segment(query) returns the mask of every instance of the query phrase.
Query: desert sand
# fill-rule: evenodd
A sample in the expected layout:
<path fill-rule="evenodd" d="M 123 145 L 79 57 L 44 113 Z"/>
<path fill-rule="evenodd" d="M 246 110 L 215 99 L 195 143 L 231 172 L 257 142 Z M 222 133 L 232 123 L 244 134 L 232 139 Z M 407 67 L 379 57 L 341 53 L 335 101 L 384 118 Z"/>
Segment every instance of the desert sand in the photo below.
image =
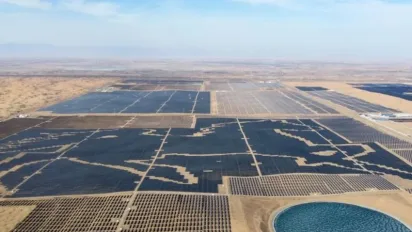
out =
<path fill-rule="evenodd" d="M 0 119 L 9 117 L 16 114 L 23 113 L 27 113 L 36 109 L 74 97 L 96 88 L 101 87 L 115 80 L 108 78 L 75 78 L 43 77 L 27 78 L 11 77 L 9 78 L 0 78 Z"/>
<path fill-rule="evenodd" d="M 31 211 L 36 207 L 34 206 L 1 206 L 0 209 L 0 232 L 7 232 L 12 231 L 12 229 L 28 215 L 29 215 Z"/>

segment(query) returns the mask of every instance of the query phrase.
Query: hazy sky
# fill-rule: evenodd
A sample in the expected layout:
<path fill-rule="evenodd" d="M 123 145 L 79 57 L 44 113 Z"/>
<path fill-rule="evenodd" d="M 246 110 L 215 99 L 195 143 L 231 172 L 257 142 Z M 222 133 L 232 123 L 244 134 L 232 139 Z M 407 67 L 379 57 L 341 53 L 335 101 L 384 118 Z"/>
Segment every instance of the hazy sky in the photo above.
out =
<path fill-rule="evenodd" d="M 412 59 L 412 0 L 115 0 L 0 0 L 0 43 L 20 43 L 83 46 L 129 46 L 160 50 L 167 50 L 185 54 L 191 53 L 216 57 L 311 59 L 337 58 L 348 59 L 397 60 Z"/>

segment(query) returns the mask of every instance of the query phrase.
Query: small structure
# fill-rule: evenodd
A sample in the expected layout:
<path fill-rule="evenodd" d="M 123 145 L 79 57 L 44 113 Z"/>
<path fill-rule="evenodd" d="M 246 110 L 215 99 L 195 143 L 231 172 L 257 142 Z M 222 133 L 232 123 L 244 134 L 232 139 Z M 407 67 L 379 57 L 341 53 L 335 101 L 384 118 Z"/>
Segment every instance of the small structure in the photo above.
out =
<path fill-rule="evenodd" d="M 361 116 L 372 120 L 381 121 L 391 120 L 392 121 L 412 121 L 412 114 L 402 113 L 368 113 L 364 114 L 361 114 Z"/>
<path fill-rule="evenodd" d="M 20 114 L 16 117 L 21 118 L 26 118 L 30 115 L 26 114 Z"/>

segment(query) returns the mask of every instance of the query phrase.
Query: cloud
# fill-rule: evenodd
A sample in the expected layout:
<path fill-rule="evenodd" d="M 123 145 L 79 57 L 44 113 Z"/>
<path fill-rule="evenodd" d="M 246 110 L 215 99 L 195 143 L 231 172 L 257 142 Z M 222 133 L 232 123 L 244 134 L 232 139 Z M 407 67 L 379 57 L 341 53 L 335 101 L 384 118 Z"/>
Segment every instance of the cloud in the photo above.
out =
<path fill-rule="evenodd" d="M 242 2 L 252 4 L 264 4 L 281 5 L 298 4 L 305 5 L 312 4 L 310 5 L 325 4 L 331 4 L 346 3 L 367 2 L 371 0 L 232 0 L 230 1 L 238 2 Z"/>
<path fill-rule="evenodd" d="M 48 9 L 52 7 L 52 3 L 48 1 L 44 0 L 0 0 L 0 4 L 2 3 L 19 6 L 20 7 L 30 8 L 37 9 L 44 9 L 42 10 Z"/>
<path fill-rule="evenodd" d="M 370 5 L 368 6 L 383 5 L 387 6 L 394 5 L 410 5 L 410 3 L 401 1 L 376 0 L 375 0 L 230 0 L 228 1 L 244 3 L 254 5 L 271 5 L 284 8 L 291 9 L 297 9 L 301 10 L 306 9 L 318 9 L 322 10 L 327 9 L 331 9 L 350 6 L 359 6 Z"/>
<path fill-rule="evenodd" d="M 120 10 L 120 6 L 116 4 L 109 2 L 91 2 L 83 0 L 65 0 L 61 2 L 61 3 L 64 8 L 70 11 L 81 13 L 89 15 L 101 17 L 114 16 L 118 15 Z"/>
<path fill-rule="evenodd" d="M 60 9 L 73 12 L 82 14 L 106 19 L 112 22 L 123 23 L 128 23 L 135 22 L 138 17 L 138 13 L 126 13 L 121 5 L 113 2 L 105 1 L 98 1 L 76 0 L 62 0 L 59 3 Z"/>
<path fill-rule="evenodd" d="M 114 2 L 104 1 L 75 0 L 59 0 L 52 4 L 51 0 L 0 0 L 0 3 L 14 5 L 19 7 L 45 10 L 46 9 L 65 11 L 69 11 L 77 13 L 96 17 L 107 18 L 111 21 L 120 22 L 130 22 L 135 20 L 137 16 L 134 14 L 129 14 L 122 12 L 121 5 Z"/>
<path fill-rule="evenodd" d="M 231 1 L 238 2 L 242 2 L 252 4 L 266 4 L 281 5 L 285 5 L 290 4 L 294 1 L 292 0 L 233 0 Z"/>
<path fill-rule="evenodd" d="M 396 0 L 226 0 L 233 2 L 239 2 L 252 5 L 264 5 L 276 7 L 284 12 L 288 11 L 289 14 L 284 16 L 292 19 L 297 18 L 308 20 L 309 19 L 320 19 L 322 24 L 326 23 L 329 20 L 333 20 L 329 23 L 334 23 L 339 25 L 344 24 L 354 27 L 358 27 L 360 25 L 366 25 L 370 27 L 393 26 L 394 24 L 406 26 L 412 24 L 412 2 L 408 1 Z"/>

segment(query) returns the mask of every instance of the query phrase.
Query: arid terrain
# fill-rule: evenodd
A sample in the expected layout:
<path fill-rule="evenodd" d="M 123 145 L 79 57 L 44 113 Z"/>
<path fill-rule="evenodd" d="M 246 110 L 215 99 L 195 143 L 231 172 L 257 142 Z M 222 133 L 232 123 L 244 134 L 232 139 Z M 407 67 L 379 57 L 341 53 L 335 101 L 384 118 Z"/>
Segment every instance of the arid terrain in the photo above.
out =
<path fill-rule="evenodd" d="M 0 119 L 9 117 L 9 116 L 21 113 L 27 113 L 48 105 L 80 95 L 86 92 L 103 86 L 116 80 L 115 79 L 107 78 L 72 78 L 50 77 L 34 77 L 30 78 L 18 77 L 0 77 Z"/>
<path fill-rule="evenodd" d="M 31 213 L 35 207 L 34 205 L 32 206 L 16 206 L 4 207 L 0 207 L 0 232 L 8 232 L 13 230 L 15 226 Z"/>

